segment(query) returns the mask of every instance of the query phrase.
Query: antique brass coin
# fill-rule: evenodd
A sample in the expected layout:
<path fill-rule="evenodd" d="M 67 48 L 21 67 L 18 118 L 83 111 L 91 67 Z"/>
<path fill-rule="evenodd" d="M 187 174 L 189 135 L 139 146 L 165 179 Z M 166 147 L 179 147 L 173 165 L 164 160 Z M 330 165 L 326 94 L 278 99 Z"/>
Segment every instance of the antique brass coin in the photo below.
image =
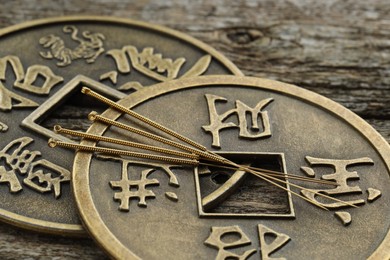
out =
<path fill-rule="evenodd" d="M 221 76 L 202 76 L 194 79 L 182 79 L 158 84 L 120 100 L 102 114 L 94 112 L 89 115 L 90 119 L 96 121 L 84 135 L 85 139 L 77 146 L 64 142 L 51 140 L 49 144 L 96 152 L 79 151 L 75 158 L 72 183 L 78 208 L 86 228 L 111 257 L 122 259 L 297 259 L 388 259 L 390 255 L 390 224 L 389 169 L 390 147 L 381 136 L 363 120 L 345 108 L 326 98 L 301 88 L 270 80 L 245 77 Z M 111 103 L 87 88 L 84 93 L 106 103 Z M 179 154 L 174 155 L 158 148 L 184 152 L 188 158 Z M 125 147 L 131 143 L 154 146 L 133 148 Z M 58 126 L 57 132 L 73 134 Z"/>
<path fill-rule="evenodd" d="M 53 125 L 59 122 L 66 126 L 76 130 L 87 129 L 90 122 L 84 117 L 92 110 L 104 111 L 106 107 L 82 96 L 80 90 L 82 86 L 87 86 L 96 91 L 118 100 L 137 90 L 159 82 L 205 74 L 242 74 L 235 66 L 212 48 L 191 37 L 170 29 L 145 23 L 122 19 L 103 17 L 66 17 L 35 21 L 2 29 L 0 33 L 0 214 L 1 220 L 26 228 L 47 232 L 75 235 L 85 233 L 79 221 L 75 204 L 70 191 L 71 168 L 73 160 L 73 152 L 64 149 L 52 150 L 47 146 L 47 138 L 58 137 L 65 141 L 71 141 L 68 136 L 62 137 L 53 132 Z"/>

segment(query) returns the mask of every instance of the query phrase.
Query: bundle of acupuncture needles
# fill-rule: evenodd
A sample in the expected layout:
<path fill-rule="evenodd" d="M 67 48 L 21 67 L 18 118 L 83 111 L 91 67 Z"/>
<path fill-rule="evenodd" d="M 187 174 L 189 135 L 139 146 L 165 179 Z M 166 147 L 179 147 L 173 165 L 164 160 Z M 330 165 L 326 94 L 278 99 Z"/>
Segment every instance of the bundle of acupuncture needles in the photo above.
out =
<path fill-rule="evenodd" d="M 312 204 L 325 210 L 329 210 L 326 207 L 295 192 L 288 188 L 287 184 L 290 186 L 313 193 L 324 198 L 345 204 L 347 206 L 358 207 L 352 204 L 287 181 L 287 179 L 303 182 L 309 182 L 327 185 L 339 186 L 336 182 L 311 178 L 292 174 L 253 167 L 236 163 L 223 157 L 200 144 L 174 131 L 103 96 L 84 86 L 81 91 L 84 94 L 90 96 L 114 109 L 126 114 L 133 118 L 142 122 L 152 129 L 163 132 L 178 141 L 172 140 L 164 137 L 105 117 L 95 112 L 91 112 L 88 117 L 92 122 L 99 122 L 111 126 L 117 127 L 122 129 L 180 150 L 180 151 L 142 143 L 97 135 L 66 129 L 58 125 L 53 128 L 56 133 L 70 135 L 96 141 L 103 142 L 155 152 L 156 154 L 145 153 L 99 146 L 90 146 L 51 139 L 48 142 L 49 146 L 53 148 L 57 146 L 82 151 L 120 156 L 125 156 L 143 159 L 152 160 L 168 163 L 175 165 L 186 165 L 194 167 L 201 165 L 244 171 L 253 175 L 287 192 L 307 201 Z"/>

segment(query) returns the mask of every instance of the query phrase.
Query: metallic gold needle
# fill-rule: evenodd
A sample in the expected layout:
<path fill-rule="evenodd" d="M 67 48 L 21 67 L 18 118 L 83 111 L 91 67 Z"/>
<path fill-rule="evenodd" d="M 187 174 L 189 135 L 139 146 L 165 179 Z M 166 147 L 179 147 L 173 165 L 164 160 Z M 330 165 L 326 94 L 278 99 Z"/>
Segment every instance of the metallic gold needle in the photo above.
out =
<path fill-rule="evenodd" d="M 158 155 L 141 153 L 109 148 L 89 146 L 64 142 L 50 138 L 47 144 L 52 148 L 58 146 L 70 149 L 84 151 L 93 152 L 97 152 L 107 154 L 122 155 L 132 157 L 162 161 L 180 165 L 184 164 L 191 165 L 198 165 L 198 161 L 196 160 L 185 159 Z"/>
<path fill-rule="evenodd" d="M 275 177 L 267 176 L 269 177 L 258 176 L 262 174 L 250 169 L 251 168 L 241 166 L 233 162 L 228 160 L 213 152 L 208 150 L 203 146 L 161 125 L 131 110 L 118 104 L 111 100 L 95 92 L 88 88 L 84 87 L 81 92 L 95 98 L 104 103 L 109 105 L 114 108 L 136 118 L 141 121 L 172 136 L 189 144 L 205 152 L 209 155 L 215 158 L 210 160 L 215 160 L 219 162 L 237 167 L 237 169 L 242 169 L 257 176 L 274 185 L 303 199 L 307 201 L 312 204 L 324 209 L 328 210 L 328 209 L 319 204 L 304 197 L 268 179 L 274 178 Z M 356 206 L 340 200 L 336 199 L 332 197 L 329 197 L 330 199 L 341 202 L 347 205 L 351 206 L 356 207 Z M 113 121 L 109 123 L 114 125 L 118 122 L 112 120 Z M 294 186 L 304 189 L 306 188 L 296 185 Z M 315 193 L 319 195 L 325 195 L 320 193 Z M 282 180 L 275 178 L 279 181 Z"/>
<path fill-rule="evenodd" d="M 289 193 L 293 194 L 310 203 L 325 210 L 329 211 L 329 209 L 321 205 L 320 204 L 305 197 L 275 182 L 276 181 L 281 181 L 285 183 L 287 183 L 284 181 L 273 177 L 267 176 L 263 176 L 266 175 L 259 172 L 254 171 L 244 166 L 241 166 L 231 161 L 229 161 L 229 164 L 233 166 L 236 166 L 238 169 L 242 169 L 248 172 L 253 174 L 263 180 Z M 274 181 L 272 180 L 270 179 L 274 179 Z"/>
<path fill-rule="evenodd" d="M 248 167 L 248 168 L 253 170 L 262 172 L 267 174 L 267 176 L 271 176 L 279 178 L 284 178 L 297 180 L 301 181 L 317 183 L 326 185 L 339 186 L 336 182 L 321 180 L 314 179 L 302 176 L 295 175 L 290 173 L 285 173 L 274 171 L 269 170 L 261 168 L 253 167 Z M 214 167 L 222 168 L 224 169 L 237 170 L 237 168 L 215 164 L 207 163 L 201 163 L 203 162 L 199 163 L 202 165 Z"/>
<path fill-rule="evenodd" d="M 168 154 L 192 159 L 199 159 L 199 155 L 187 153 L 163 148 L 155 146 L 148 145 L 140 143 L 127 141 L 119 139 L 113 138 L 81 132 L 63 128 L 59 125 L 55 125 L 54 130 L 56 133 L 65 134 L 76 136 L 92 140 L 106 142 L 137 148 Z M 250 167 L 248 168 L 265 173 L 269 176 L 280 177 L 291 179 L 300 180 L 310 182 L 323 184 L 330 185 L 338 185 L 337 183 L 323 180 L 317 180 L 308 178 L 301 176 L 294 176 L 296 175 L 282 173 L 260 168 Z M 216 167 L 236 170 L 235 168 L 226 166 L 213 164 L 201 163 L 203 165 L 213 166 Z"/>
<path fill-rule="evenodd" d="M 156 128 L 161 130 L 159 126 L 163 127 L 162 126 L 126 108 L 117 104 L 113 101 L 108 99 L 89 89 L 88 89 L 87 93 L 88 92 L 90 96 L 94 97 L 103 102 L 110 105 L 115 108 L 130 115 L 134 113 L 139 116 L 135 118 L 137 118 L 142 121 Z M 181 140 L 186 140 L 187 143 L 193 145 L 195 142 L 163 126 L 164 130 L 163 131 L 169 134 L 173 133 L 175 134 L 171 135 Z M 224 161 L 224 163 L 233 164 L 234 166 L 238 166 L 235 163 L 231 162 L 220 156 L 204 148 L 205 150 L 209 154 L 217 157 Z M 322 208 L 324 208 L 322 206 L 318 205 L 314 202 L 298 194 L 296 194 L 297 196 L 309 201 L 309 202 Z M 267 180 L 268 181 L 280 188 L 288 190 L 282 186 L 278 185 L 271 181 Z M 247 172 L 253 172 L 251 173 L 256 175 L 253 170 L 246 168 Z M 84 94 L 88 94 L 86 93 L 82 91 Z M 198 148 L 198 145 L 194 146 Z M 304 189 L 306 188 L 302 187 L 300 188 Z M 335 198 L 329 197 L 333 199 Z M 115 122 L 117 121 L 112 121 Z"/>
<path fill-rule="evenodd" d="M 58 125 L 54 125 L 54 130 L 56 133 L 65 134 L 86 138 L 91 140 L 107 142 L 116 144 L 148 150 L 177 156 L 182 157 L 193 159 L 199 159 L 199 156 L 195 154 L 191 154 L 182 152 L 149 145 L 112 138 L 80 132 L 64 128 Z M 294 175 L 271 171 L 265 169 L 249 167 L 251 169 L 265 173 L 269 176 L 281 177 L 291 179 L 330 185 L 337 185 L 337 183 L 327 181 L 317 180 L 307 178 L 300 176 L 294 176 Z M 212 164 L 202 163 L 202 165 L 214 166 L 215 167 L 230 169 L 234 169 L 236 168 L 225 166 Z"/>
<path fill-rule="evenodd" d="M 186 153 L 178 151 L 163 148 L 155 146 L 134 142 L 102 136 L 85 133 L 63 128 L 59 125 L 55 125 L 53 130 L 57 133 L 66 134 L 80 137 L 92 140 L 99 141 L 107 142 L 121 145 L 131 147 L 143 149 L 172 155 L 193 159 L 199 159 L 198 155 L 191 153 Z"/>
<path fill-rule="evenodd" d="M 147 132 L 146 131 L 129 126 L 99 115 L 95 112 L 91 112 L 89 115 L 90 121 L 98 121 L 124 129 L 132 132 L 166 144 L 194 153 L 206 159 L 209 159 L 213 161 L 217 161 L 221 163 L 226 163 L 226 158 L 220 157 L 219 155 L 211 153 L 211 155 L 209 151 L 206 152 L 197 150 L 191 147 L 185 146 L 181 144 L 154 134 Z M 338 184 L 333 182 L 322 180 L 314 180 L 307 178 L 311 181 L 325 184 L 338 185 Z M 263 169 L 259 169 L 260 171 L 267 172 L 271 172 L 271 171 Z M 271 173 L 281 174 L 276 172 Z M 303 179 L 305 177 L 299 176 Z M 118 140 L 120 139 L 115 139 Z"/>
<path fill-rule="evenodd" d="M 102 136 L 76 131 L 64 128 L 58 125 L 54 125 L 54 130 L 56 133 L 65 134 L 76 136 L 92 140 L 106 142 L 137 148 L 168 154 L 192 159 L 199 159 L 199 155 L 187 153 L 163 148 L 155 146 L 148 145 L 140 143 L 127 141 L 119 139 Z M 259 171 L 263 173 L 267 173 L 267 176 L 271 176 L 291 179 L 323 184 L 332 185 L 337 185 L 337 183 L 323 180 L 318 180 L 307 178 L 300 176 L 294 176 L 296 175 L 282 173 L 260 168 L 248 167 L 253 170 Z M 236 170 L 236 168 L 220 165 L 204 163 L 199 164 L 210 166 L 228 169 Z"/>
<path fill-rule="evenodd" d="M 311 178 L 303 176 L 301 176 L 289 173 L 284 173 L 271 170 L 254 167 L 249 166 L 250 169 L 254 170 L 258 170 L 262 172 L 270 174 L 270 176 L 274 176 L 274 174 L 277 178 L 278 176 L 285 177 L 290 177 L 295 178 L 309 182 L 313 182 L 315 183 L 331 185 L 335 186 L 339 186 L 341 185 L 333 181 L 321 180 Z"/>
<path fill-rule="evenodd" d="M 162 143 L 167 144 L 172 146 L 198 155 L 205 159 L 216 161 L 223 163 L 225 160 L 225 158 L 213 155 L 208 152 L 199 150 L 195 148 L 187 146 L 165 138 L 137 128 L 118 122 L 102 116 L 93 111 L 88 116 L 89 120 L 102 122 L 109 125 L 115 126 L 120 128 L 143 136 Z"/>
<path fill-rule="evenodd" d="M 207 148 L 193 141 L 188 138 L 183 136 L 172 130 L 165 127 L 129 109 L 95 92 L 90 89 L 86 87 L 83 87 L 81 91 L 82 93 L 93 97 L 112 107 L 129 115 L 141 121 L 170 135 L 175 137 L 180 140 L 197 148 L 204 151 L 207 151 Z"/>
<path fill-rule="evenodd" d="M 197 166 L 200 161 L 172 157 L 141 153 L 102 147 L 89 146 L 64 142 L 52 139 L 50 139 L 48 143 L 50 147 L 54 148 L 54 147 L 58 146 L 70 149 L 85 151 L 94 152 L 98 152 L 107 154 L 122 155 L 139 158 L 146 159 L 157 160 L 171 163 L 180 165 L 184 164 Z M 328 210 L 327 208 L 313 201 L 306 198 L 299 194 L 276 183 L 270 179 L 286 184 L 288 182 L 272 177 L 268 176 L 263 173 L 254 171 L 241 166 L 239 168 L 243 169 L 268 182 L 307 201 L 310 203 L 326 210 Z M 294 186 L 307 191 L 312 192 L 312 190 L 296 185 L 289 183 L 289 185 Z M 331 199 L 336 200 L 336 199 L 325 195 L 320 193 L 316 193 L 317 195 L 325 197 L 329 197 Z M 351 206 L 356 206 L 351 204 Z M 346 202 L 340 201 L 344 203 Z"/>
<path fill-rule="evenodd" d="M 327 208 L 313 201 L 282 186 L 277 184 L 274 181 L 286 183 L 287 185 L 287 182 L 271 176 L 267 176 L 267 175 L 260 172 L 255 171 L 246 166 L 240 165 L 228 160 L 227 159 L 227 164 L 237 167 L 237 169 L 241 169 L 247 171 L 245 172 L 251 173 L 272 184 L 303 199 L 311 203 L 312 204 L 324 209 L 328 210 Z M 288 183 L 290 185 L 309 192 L 317 194 L 319 196 L 327 198 L 344 204 L 353 207 L 358 208 L 358 206 L 326 195 L 321 193 L 319 193 L 301 186 L 292 183 Z"/>
<path fill-rule="evenodd" d="M 173 157 L 155 155 L 151 154 L 140 153 L 123 150 L 101 147 L 89 146 L 59 141 L 51 138 L 47 144 L 52 148 L 58 146 L 70 149 L 93 152 L 98 152 L 107 154 L 122 155 L 139 158 L 146 159 L 157 160 L 171 163 L 181 165 L 183 164 L 196 166 L 200 164 L 198 160 L 194 159 L 194 160 L 185 159 Z M 303 190 L 307 190 L 309 192 L 315 193 L 319 196 L 325 197 L 351 206 L 356 207 L 355 205 L 351 204 L 320 193 L 317 193 L 311 190 L 279 179 L 275 177 L 268 176 L 268 174 L 252 170 L 248 168 L 241 165 L 236 164 L 233 162 L 228 162 L 229 164 L 234 165 L 237 169 L 241 169 L 246 171 L 280 188 L 305 200 L 314 205 L 324 209 L 329 210 L 327 208 L 299 194 L 276 183 L 270 179 L 297 187 Z"/>
<path fill-rule="evenodd" d="M 216 165 L 205 163 L 200 162 L 199 164 L 202 165 L 207 165 L 217 167 L 232 169 L 237 170 L 243 170 L 253 174 L 258 177 L 261 177 L 257 175 L 259 175 L 273 180 L 279 182 L 307 191 L 311 193 L 314 193 L 319 196 L 345 204 L 352 207 L 358 208 L 358 206 L 336 198 L 334 198 L 325 194 L 319 193 L 313 190 L 297 185 L 293 183 L 289 183 L 283 180 L 279 179 L 281 177 L 285 178 L 289 178 L 288 174 L 285 176 L 274 176 L 269 173 L 263 172 L 261 168 L 255 168 L 259 170 L 254 170 L 250 167 L 242 165 L 236 164 L 233 162 L 229 162 L 236 165 L 240 167 L 239 168 L 235 167 L 232 167 Z M 315 182 L 320 181 L 322 180 L 314 180 L 311 179 L 307 180 L 303 180 L 308 182 L 310 181 Z M 326 184 L 334 185 L 336 184 L 330 182 L 328 183 L 324 183 Z M 304 199 L 310 202 L 312 202 L 312 201 L 305 197 Z M 284 187 L 280 187 L 287 191 L 290 191 Z M 298 196 L 302 198 L 301 194 Z M 299 177 L 301 176 L 297 176 L 295 177 Z M 317 204 L 314 205 L 318 206 Z"/>
<path fill-rule="evenodd" d="M 179 158 L 149 154 L 128 151 L 102 147 L 89 146 L 59 141 L 52 139 L 50 139 L 48 143 L 50 147 L 54 148 L 54 147 L 58 146 L 70 149 L 85 151 L 94 152 L 98 152 L 107 154 L 122 155 L 139 158 L 163 161 L 175 164 L 182 165 L 182 164 L 193 165 L 195 166 L 199 164 L 199 160 L 192 160 Z M 276 186 L 305 200 L 312 204 L 324 209 L 328 211 L 328 209 L 311 200 L 310 200 L 305 197 L 270 180 L 270 179 L 287 184 L 287 182 L 276 178 L 268 176 L 268 174 L 263 173 L 251 170 L 247 168 L 241 166 L 236 169 L 242 169 L 249 172 L 262 179 Z M 311 190 L 300 186 L 289 183 L 289 185 L 294 186 L 307 191 L 315 193 Z M 337 199 L 330 197 L 320 193 L 316 193 L 317 195 L 329 198 L 335 200 Z M 337 200 L 337 201 L 342 202 L 344 201 Z M 356 206 L 351 204 L 351 206 Z"/>
<path fill-rule="evenodd" d="M 352 207 L 358 208 L 359 207 L 355 205 L 339 199 L 332 197 L 322 193 L 320 193 L 314 190 L 309 189 L 293 183 L 288 183 L 288 185 L 310 192 L 322 197 L 333 200 L 334 201 L 339 202 Z M 267 178 L 271 179 L 278 182 L 281 182 L 286 184 L 286 182 L 275 177 L 270 176 L 267 174 L 266 173 Z M 305 197 L 307 201 L 311 200 Z M 256 173 L 260 173 L 262 172 L 258 172 Z M 253 173 L 253 174 L 257 175 L 254 173 Z M 326 209 L 328 210 L 327 207 Z M 300 197 L 302 197 L 301 195 Z"/>

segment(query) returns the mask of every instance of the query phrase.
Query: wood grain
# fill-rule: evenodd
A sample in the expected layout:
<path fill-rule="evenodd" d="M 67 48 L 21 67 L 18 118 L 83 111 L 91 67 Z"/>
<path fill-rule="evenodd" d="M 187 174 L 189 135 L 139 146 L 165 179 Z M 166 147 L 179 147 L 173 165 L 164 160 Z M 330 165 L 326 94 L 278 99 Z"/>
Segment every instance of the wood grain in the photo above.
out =
<path fill-rule="evenodd" d="M 71 0 L 49 1 L 0 0 L 0 28 L 33 19 L 65 15 L 108 15 L 136 19 L 167 26 L 189 34 L 209 44 L 228 57 L 247 75 L 269 78 L 295 84 L 316 92 L 337 101 L 362 117 L 382 134 L 386 141 L 390 141 L 390 7 L 387 0 L 350 0 L 314 1 L 310 0 L 222 1 L 179 1 L 169 0 L 165 1 L 89 0 L 81 1 Z M 0 224 L 0 258 L 5 259 L 104 259 L 104 254 L 88 239 L 74 239 L 53 237 L 22 231 L 4 224 Z"/>

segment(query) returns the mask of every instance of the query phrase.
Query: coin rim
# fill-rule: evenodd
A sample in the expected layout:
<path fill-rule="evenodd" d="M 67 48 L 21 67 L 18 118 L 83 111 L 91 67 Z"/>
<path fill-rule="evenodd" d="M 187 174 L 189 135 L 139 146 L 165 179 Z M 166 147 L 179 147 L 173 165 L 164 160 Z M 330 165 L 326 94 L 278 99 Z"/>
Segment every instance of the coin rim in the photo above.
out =
<path fill-rule="evenodd" d="M 39 26 L 49 25 L 54 25 L 58 23 L 71 22 L 93 22 L 100 23 L 102 22 L 121 25 L 126 25 L 148 30 L 158 33 L 170 36 L 200 49 L 210 55 L 225 67 L 229 71 L 233 74 L 240 76 L 244 74 L 229 60 L 222 54 L 212 47 L 190 36 L 183 33 L 163 26 L 125 18 L 102 16 L 63 16 L 61 17 L 54 17 L 29 21 L 7 27 L 0 29 L 0 39 L 9 34 Z M 58 234 L 70 236 L 86 236 L 85 230 L 83 229 L 82 225 L 72 224 L 67 224 L 56 222 L 42 220 L 25 216 L 0 208 L 0 220 L 13 225 L 30 230 L 53 234 Z"/>
<path fill-rule="evenodd" d="M 220 76 L 201 76 L 196 78 L 182 79 L 157 84 L 147 89 L 135 93 L 117 102 L 131 108 L 149 100 L 168 93 L 183 89 L 188 89 L 203 86 L 211 87 L 223 85 L 240 86 L 265 89 L 291 96 L 310 104 L 323 109 L 349 124 L 364 136 L 367 141 L 372 144 L 374 150 L 376 150 L 384 162 L 389 173 L 390 171 L 390 147 L 386 140 L 371 126 L 361 118 L 341 105 L 327 98 L 308 90 L 292 85 L 272 80 L 250 77 Z M 78 152 L 75 157 L 73 171 L 73 191 L 79 211 L 86 228 L 97 242 L 109 255 L 115 258 L 125 259 L 138 257 L 122 244 L 110 231 L 100 217 L 91 196 L 89 184 L 89 170 L 92 154 L 85 152 Z M 368 259 L 386 259 L 390 258 L 390 233 L 389 230 L 382 242 Z M 108 127 L 102 124 L 94 123 L 87 132 L 97 134 L 103 134 Z M 115 120 L 122 114 L 112 109 L 107 109 L 103 115 Z M 97 145 L 92 141 L 82 141 L 81 143 L 87 145 Z"/>

